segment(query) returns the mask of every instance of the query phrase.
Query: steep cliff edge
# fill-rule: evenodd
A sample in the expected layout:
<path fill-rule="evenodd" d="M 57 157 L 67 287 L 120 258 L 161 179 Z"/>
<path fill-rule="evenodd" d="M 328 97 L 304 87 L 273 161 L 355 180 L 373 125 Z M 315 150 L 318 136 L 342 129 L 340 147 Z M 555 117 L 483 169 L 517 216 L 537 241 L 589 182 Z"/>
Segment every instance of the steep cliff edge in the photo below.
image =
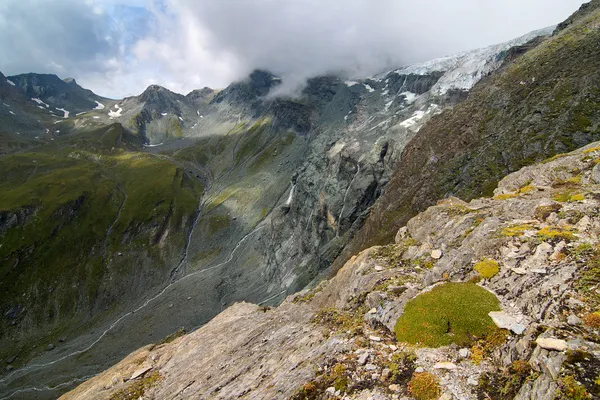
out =
<path fill-rule="evenodd" d="M 499 184 L 494 197 L 464 202 L 456 198 L 446 199 L 410 220 L 396 235 L 396 244 L 371 248 L 350 259 L 332 280 L 321 283 L 317 288 L 290 297 L 275 309 L 238 302 L 194 333 L 143 348 L 105 372 L 64 395 L 63 399 L 187 398 L 242 399 L 304 398 L 395 399 L 402 397 L 460 399 L 552 399 L 577 393 L 583 398 L 600 395 L 600 346 L 597 285 L 600 278 L 600 216 L 600 141 L 568 154 L 564 154 L 507 176 Z M 426 312 L 439 308 L 441 325 Z M 475 316 L 469 320 L 456 317 L 462 314 Z M 418 336 L 409 335 L 417 327 Z"/>

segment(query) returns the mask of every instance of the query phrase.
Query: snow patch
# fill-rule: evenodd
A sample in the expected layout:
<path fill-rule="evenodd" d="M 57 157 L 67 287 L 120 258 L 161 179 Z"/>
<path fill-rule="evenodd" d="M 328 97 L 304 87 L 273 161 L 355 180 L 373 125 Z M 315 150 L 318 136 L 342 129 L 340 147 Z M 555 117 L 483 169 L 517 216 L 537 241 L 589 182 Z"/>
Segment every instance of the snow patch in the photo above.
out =
<path fill-rule="evenodd" d="M 117 118 L 122 116 L 123 109 L 116 104 L 115 103 L 114 108 L 117 110 L 115 111 L 109 111 L 108 114 L 109 118 L 112 119 Z"/>
<path fill-rule="evenodd" d="M 408 92 L 403 92 L 399 94 L 403 96 L 404 96 L 407 103 L 410 104 L 414 103 L 419 96 L 417 94 L 410 92 L 406 91 Z"/>
<path fill-rule="evenodd" d="M 97 101 L 94 102 L 98 105 L 93 109 L 98 110 L 102 110 L 106 107 L 105 106 Z"/>
<path fill-rule="evenodd" d="M 17 85 L 12 81 L 8 79 L 7 80 L 7 81 L 10 85 L 15 86 Z"/>
<path fill-rule="evenodd" d="M 385 112 L 389 111 L 389 109 L 393 103 L 394 101 L 394 99 L 391 100 L 385 104 L 384 110 Z"/>
<path fill-rule="evenodd" d="M 169 114 L 167 113 L 161 113 L 162 116 L 166 116 Z"/>
<path fill-rule="evenodd" d="M 417 131 L 421 128 L 423 120 L 426 116 L 438 114 L 441 110 L 437 104 L 431 104 L 428 109 L 424 111 L 420 110 L 416 111 L 412 116 L 399 124 L 401 127 L 408 128 L 412 128 L 417 130 Z"/>
<path fill-rule="evenodd" d="M 101 117 L 97 116 L 93 116 L 93 119 L 98 119 Z"/>
<path fill-rule="evenodd" d="M 375 91 L 376 90 L 369 85 L 368 84 L 364 84 L 364 86 L 368 91 L 369 92 L 371 93 Z"/>
<path fill-rule="evenodd" d="M 15 115 L 16 115 L 13 111 L 9 111 L 10 114 Z"/>
<path fill-rule="evenodd" d="M 295 193 L 296 184 L 295 184 L 291 187 L 290 192 L 288 198 L 285 204 L 288 208 L 291 204 L 293 199 L 294 191 Z"/>
<path fill-rule="evenodd" d="M 177 117 L 179 118 L 179 120 L 183 122 L 184 121 L 182 117 L 181 116 Z"/>
<path fill-rule="evenodd" d="M 68 117 L 69 119 L 69 114 L 71 113 L 63 108 L 56 108 L 56 110 L 62 111 L 64 114 L 63 118 L 67 119 Z"/>
<path fill-rule="evenodd" d="M 51 107 L 40 99 L 38 98 L 32 98 L 31 100 L 39 104 L 40 105 L 42 105 L 46 107 L 46 108 L 50 108 Z"/>
<path fill-rule="evenodd" d="M 353 81 L 346 81 L 344 82 L 347 87 L 351 87 L 359 84 L 359 82 Z"/>
<path fill-rule="evenodd" d="M 436 72 L 444 72 L 444 74 L 431 89 L 431 94 L 442 95 L 451 90 L 469 90 L 480 80 L 485 76 L 499 68 L 503 61 L 502 54 L 512 47 L 521 45 L 539 36 L 547 36 L 554 32 L 554 26 L 532 32 L 519 38 L 503 43 L 483 48 L 465 52 L 432 60 L 425 63 L 412 65 L 393 71 L 395 73 L 401 75 L 426 75 Z"/>
<path fill-rule="evenodd" d="M 161 143 L 157 144 L 144 144 L 144 147 L 155 147 L 163 145 L 165 143 Z"/>

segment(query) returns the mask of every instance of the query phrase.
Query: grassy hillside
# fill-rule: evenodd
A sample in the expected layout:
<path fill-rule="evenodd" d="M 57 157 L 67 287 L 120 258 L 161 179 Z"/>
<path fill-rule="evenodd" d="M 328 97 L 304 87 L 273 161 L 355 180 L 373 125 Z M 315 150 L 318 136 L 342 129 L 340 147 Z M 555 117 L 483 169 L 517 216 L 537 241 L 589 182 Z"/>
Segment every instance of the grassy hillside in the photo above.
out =
<path fill-rule="evenodd" d="M 117 124 L 87 134 L 62 138 L 54 144 L 37 147 L 27 152 L 0 157 L 0 194 L 0 307 L 3 317 L 0 323 L 0 359 L 6 351 L 15 351 L 3 344 L 14 338 L 36 336 L 40 331 L 65 332 L 65 326 L 73 327 L 103 310 L 113 307 L 117 298 L 121 304 L 134 299 L 150 287 L 164 282 L 174 264 L 180 260 L 188 232 L 194 219 L 204 188 L 199 179 L 188 175 L 183 168 L 168 159 L 133 150 L 135 140 Z"/>

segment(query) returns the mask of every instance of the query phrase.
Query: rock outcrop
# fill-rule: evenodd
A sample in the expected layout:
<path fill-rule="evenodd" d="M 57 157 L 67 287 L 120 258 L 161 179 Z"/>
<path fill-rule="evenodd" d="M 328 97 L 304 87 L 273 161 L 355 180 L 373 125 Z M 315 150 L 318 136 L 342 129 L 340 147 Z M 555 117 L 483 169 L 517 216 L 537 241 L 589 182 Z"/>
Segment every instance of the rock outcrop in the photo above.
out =
<path fill-rule="evenodd" d="M 287 298 L 278 308 L 261 307 L 246 303 L 235 304 L 198 330 L 169 342 L 148 346 L 130 355 L 117 365 L 64 395 L 62 399 L 119 399 L 134 393 L 144 398 L 277 399 L 296 398 L 397 399 L 416 394 L 418 379 L 432 379 L 442 399 L 550 399 L 574 390 L 585 396 L 600 396 L 596 379 L 600 371 L 600 342 L 598 338 L 597 293 L 593 290 L 599 278 L 600 186 L 592 172 L 600 160 L 600 142 L 510 174 L 500 182 L 493 198 L 480 198 L 467 203 L 456 198 L 446 199 L 410 220 L 396 235 L 396 245 L 370 248 L 351 258 L 332 280 Z M 502 313 L 493 314 L 499 327 L 486 337 L 473 338 L 471 343 L 430 348 L 395 340 L 395 324 L 416 297 L 448 282 L 466 282 L 486 289 L 497 297 Z M 493 260 L 499 268 L 488 276 L 476 265 L 482 260 Z M 517 333 L 508 330 L 507 320 L 525 327 Z M 432 257 L 432 249 L 441 249 L 440 258 Z"/>

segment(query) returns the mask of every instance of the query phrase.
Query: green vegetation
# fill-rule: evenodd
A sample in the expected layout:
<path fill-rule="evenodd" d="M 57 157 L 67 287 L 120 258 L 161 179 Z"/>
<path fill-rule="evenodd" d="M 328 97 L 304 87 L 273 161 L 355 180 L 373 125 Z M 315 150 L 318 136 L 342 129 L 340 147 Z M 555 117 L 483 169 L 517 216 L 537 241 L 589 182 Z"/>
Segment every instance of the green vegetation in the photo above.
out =
<path fill-rule="evenodd" d="M 231 222 L 230 216 L 224 215 L 213 215 L 208 218 L 208 222 L 209 234 L 213 235 L 218 232 L 229 227 Z"/>
<path fill-rule="evenodd" d="M 490 279 L 496 275 L 497 275 L 500 269 L 498 262 L 492 259 L 484 259 L 474 265 L 473 269 L 478 272 L 481 277 L 485 279 Z"/>
<path fill-rule="evenodd" d="M 332 387 L 341 393 L 349 393 L 353 389 L 349 387 L 350 379 L 350 372 L 343 363 L 338 363 L 326 369 L 323 369 L 323 373 L 319 374 L 311 381 L 305 384 L 297 390 L 297 391 L 291 398 L 291 400 L 312 400 L 321 399 L 323 394 L 327 388 Z"/>
<path fill-rule="evenodd" d="M 498 373 L 487 372 L 482 374 L 479 380 L 478 389 L 478 398 L 505 400 L 510 400 L 514 399 L 518 392 L 525 382 L 535 380 L 539 374 L 534 372 L 528 362 L 522 360 L 518 360 L 513 362 L 510 366 L 501 368 Z"/>
<path fill-rule="evenodd" d="M 4 177 L 0 183 L 0 215 L 16 221 L 0 234 L 0 280 L 3 284 L 0 293 L 0 308 L 9 309 L 16 306 L 15 299 L 28 311 L 23 317 L 33 333 L 37 327 L 52 335 L 79 310 L 79 317 L 88 318 L 92 309 L 100 302 L 107 308 L 113 305 L 101 302 L 123 292 L 119 284 L 109 288 L 101 288 L 106 276 L 118 276 L 122 286 L 139 275 L 139 269 L 147 259 L 159 273 L 169 261 L 164 250 L 183 247 L 190 218 L 196 211 L 203 188 L 197 179 L 189 176 L 179 167 L 166 159 L 143 153 L 128 150 L 136 139 L 117 127 L 111 126 L 94 132 L 59 138 L 53 144 L 41 146 L 31 151 L 3 156 L 0 160 L 0 174 Z"/>
<path fill-rule="evenodd" d="M 187 333 L 184 327 L 180 328 L 176 331 L 170 334 L 157 343 L 157 345 L 160 345 L 170 343 L 176 339 L 183 336 Z"/>
<path fill-rule="evenodd" d="M 428 372 L 423 372 L 421 373 L 414 373 L 408 385 L 408 391 L 416 400 L 435 400 L 440 396 L 441 392 L 439 382 L 436 376 Z"/>
<path fill-rule="evenodd" d="M 112 395 L 108 400 L 136 400 L 143 397 L 147 390 L 148 390 L 159 383 L 164 379 L 159 373 L 158 371 L 154 371 L 142 377 L 135 380 L 125 388 L 120 390 Z"/>
<path fill-rule="evenodd" d="M 569 375 L 564 377 L 559 380 L 559 387 L 555 395 L 555 400 L 586 400 L 591 398 L 585 387 L 578 382 L 576 380 L 573 376 Z"/>
<path fill-rule="evenodd" d="M 396 337 L 398 341 L 430 347 L 438 347 L 454 343 L 464 346 L 470 345 L 477 338 L 485 337 L 495 326 L 487 313 L 499 310 L 499 302 L 493 294 L 482 288 L 472 283 L 446 283 L 435 287 L 431 291 L 421 294 L 406 304 L 404 312 L 397 322 L 395 328 Z"/>
<path fill-rule="evenodd" d="M 537 207 L 534 213 L 535 218 L 539 220 L 544 221 L 553 213 L 557 213 L 562 209 L 562 205 L 558 204 L 552 204 L 550 205 Z"/>
<path fill-rule="evenodd" d="M 533 230 L 533 226 L 530 224 L 516 224 L 503 228 L 500 233 L 502 236 L 511 237 L 520 237 L 524 235 L 527 231 Z"/>
<path fill-rule="evenodd" d="M 567 191 L 560 192 L 556 194 L 552 197 L 552 199 L 558 202 L 564 203 L 565 202 L 572 202 L 583 201 L 585 198 L 584 194 L 579 192 L 575 192 L 572 190 L 565 190 Z"/>
<path fill-rule="evenodd" d="M 386 364 L 390 371 L 389 380 L 394 383 L 399 384 L 408 382 L 415 368 L 414 362 L 418 359 L 415 353 L 408 351 L 400 351 L 393 354 L 390 361 Z"/>
<path fill-rule="evenodd" d="M 324 325 L 336 332 L 350 332 L 350 335 L 353 336 L 362 331 L 364 320 L 364 315 L 367 311 L 364 305 L 353 310 L 342 310 L 334 308 L 326 308 L 319 311 L 312 319 L 313 323 Z"/>
<path fill-rule="evenodd" d="M 563 240 L 568 241 L 572 241 L 576 239 L 573 229 L 562 227 L 554 227 L 550 226 L 540 229 L 537 233 L 537 238 L 543 241 L 558 241 Z"/>

